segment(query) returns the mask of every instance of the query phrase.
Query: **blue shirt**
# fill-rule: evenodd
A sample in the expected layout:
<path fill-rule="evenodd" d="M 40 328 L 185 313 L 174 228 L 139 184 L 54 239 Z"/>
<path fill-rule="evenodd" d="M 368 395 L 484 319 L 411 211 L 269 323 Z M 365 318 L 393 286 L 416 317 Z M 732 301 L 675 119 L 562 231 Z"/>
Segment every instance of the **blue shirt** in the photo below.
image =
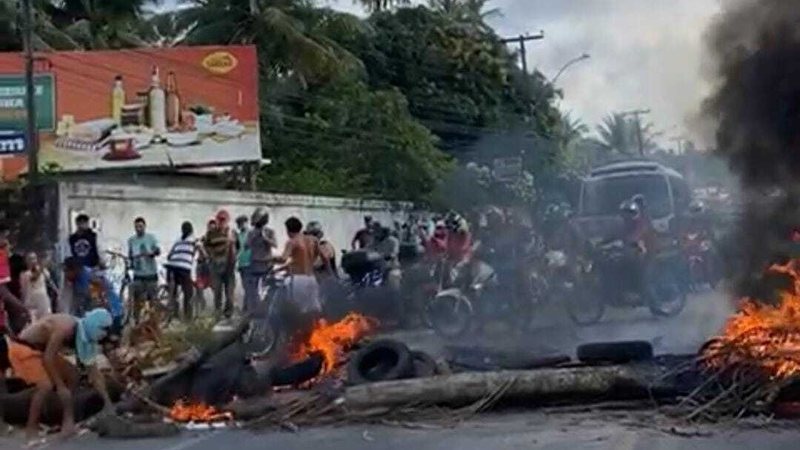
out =
<path fill-rule="evenodd" d="M 135 235 L 128 239 L 128 243 L 129 255 L 132 259 L 132 265 L 134 277 L 157 277 L 158 269 L 156 258 L 151 256 L 141 256 L 153 253 L 159 248 L 156 238 L 152 234 L 146 233 L 141 236 Z"/>

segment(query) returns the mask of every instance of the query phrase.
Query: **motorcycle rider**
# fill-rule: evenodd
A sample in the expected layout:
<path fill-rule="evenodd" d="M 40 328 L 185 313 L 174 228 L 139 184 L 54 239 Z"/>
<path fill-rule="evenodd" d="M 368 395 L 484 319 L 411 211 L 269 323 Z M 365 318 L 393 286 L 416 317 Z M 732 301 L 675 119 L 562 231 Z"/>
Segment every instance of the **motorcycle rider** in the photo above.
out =
<path fill-rule="evenodd" d="M 400 244 L 398 238 L 392 235 L 391 230 L 387 227 L 385 227 L 378 223 L 375 224 L 375 239 L 372 245 L 371 249 L 381 255 L 386 264 L 387 285 L 394 290 L 399 290 L 401 277 L 398 257 Z"/>

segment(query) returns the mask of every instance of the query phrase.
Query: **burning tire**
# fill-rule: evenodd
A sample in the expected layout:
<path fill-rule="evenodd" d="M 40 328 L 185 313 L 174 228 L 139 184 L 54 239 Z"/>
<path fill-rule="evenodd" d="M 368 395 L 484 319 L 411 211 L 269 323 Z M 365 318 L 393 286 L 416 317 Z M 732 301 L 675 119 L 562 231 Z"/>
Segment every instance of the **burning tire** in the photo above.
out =
<path fill-rule="evenodd" d="M 280 369 L 276 368 L 271 371 L 270 376 L 273 386 L 296 385 L 301 384 L 312 379 L 321 373 L 324 359 L 321 353 L 316 353 L 303 360 L 296 363 Z"/>
<path fill-rule="evenodd" d="M 472 302 L 457 289 L 449 289 L 439 293 L 433 300 L 428 303 L 426 312 L 432 326 L 436 333 L 445 338 L 450 339 L 458 338 L 464 335 L 471 327 L 474 315 Z"/>
<path fill-rule="evenodd" d="M 576 349 L 577 357 L 581 362 L 589 364 L 606 363 L 616 363 L 620 364 L 635 361 L 643 361 L 653 359 L 653 349 L 651 344 L 646 341 L 622 341 L 620 342 L 598 343 L 593 343 L 581 345 Z"/>
<path fill-rule="evenodd" d="M 350 384 L 355 385 L 383 381 L 395 380 L 405 378 L 412 374 L 414 369 L 412 354 L 405 344 L 391 340 L 379 340 L 369 344 L 354 354 L 348 365 L 348 380 Z"/>

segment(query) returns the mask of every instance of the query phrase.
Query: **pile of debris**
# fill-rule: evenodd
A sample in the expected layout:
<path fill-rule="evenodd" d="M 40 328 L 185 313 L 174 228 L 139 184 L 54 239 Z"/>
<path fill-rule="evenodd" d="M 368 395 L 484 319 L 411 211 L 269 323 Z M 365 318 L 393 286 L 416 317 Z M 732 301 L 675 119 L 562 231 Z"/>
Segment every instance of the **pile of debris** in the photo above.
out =
<path fill-rule="evenodd" d="M 756 414 L 800 416 L 800 262 L 770 269 L 788 276 L 794 283 L 783 293 L 780 304 L 771 306 L 749 301 L 730 319 L 721 336 L 709 341 L 697 355 L 654 356 L 651 343 L 639 341 L 585 344 L 577 348 L 577 361 L 561 354 L 532 354 L 519 349 L 495 349 L 458 346 L 447 347 L 447 357 L 437 360 L 398 341 L 373 338 L 379 324 L 374 320 L 354 312 L 335 323 L 318 322 L 311 333 L 298 342 L 288 343 L 284 352 L 260 359 L 247 352 L 252 326 L 246 319 L 227 329 L 212 334 L 205 328 L 189 339 L 159 337 L 134 343 L 126 351 L 140 356 L 127 360 L 129 377 L 109 381 L 119 415 L 92 421 L 99 435 L 121 438 L 160 436 L 177 433 L 182 429 L 213 428 L 232 426 L 287 429 L 340 422 L 419 423 L 453 424 L 500 404 L 534 406 L 645 400 L 682 419 L 713 421 Z M 2 397 L 8 423 L 23 424 L 31 391 L 12 387 L 12 393 Z M 76 397 L 78 421 L 90 418 L 103 407 L 99 395 L 87 388 Z M 167 373 L 158 375 L 141 370 L 142 362 L 157 353 L 161 359 L 181 353 Z M 61 417 L 58 399 L 53 395 L 46 400 L 43 421 L 56 424 Z"/>

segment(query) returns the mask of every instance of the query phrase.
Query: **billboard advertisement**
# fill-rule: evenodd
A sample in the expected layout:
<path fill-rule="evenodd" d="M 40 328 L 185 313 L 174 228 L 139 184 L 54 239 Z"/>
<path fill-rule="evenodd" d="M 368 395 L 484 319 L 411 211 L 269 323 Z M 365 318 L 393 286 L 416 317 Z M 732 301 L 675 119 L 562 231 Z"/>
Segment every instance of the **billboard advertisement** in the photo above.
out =
<path fill-rule="evenodd" d="M 37 127 L 39 131 L 39 162 L 43 168 L 70 172 L 121 169 L 216 166 L 261 160 L 258 118 L 258 69 L 255 46 L 209 46 L 101 51 L 40 53 L 36 55 L 34 87 Z M 25 120 L 24 100 L 26 92 L 23 75 L 24 61 L 19 53 L 0 53 L 0 140 L 5 178 L 13 178 L 8 167 L 25 168 L 25 164 L 8 164 L 8 159 L 23 159 Z"/>

